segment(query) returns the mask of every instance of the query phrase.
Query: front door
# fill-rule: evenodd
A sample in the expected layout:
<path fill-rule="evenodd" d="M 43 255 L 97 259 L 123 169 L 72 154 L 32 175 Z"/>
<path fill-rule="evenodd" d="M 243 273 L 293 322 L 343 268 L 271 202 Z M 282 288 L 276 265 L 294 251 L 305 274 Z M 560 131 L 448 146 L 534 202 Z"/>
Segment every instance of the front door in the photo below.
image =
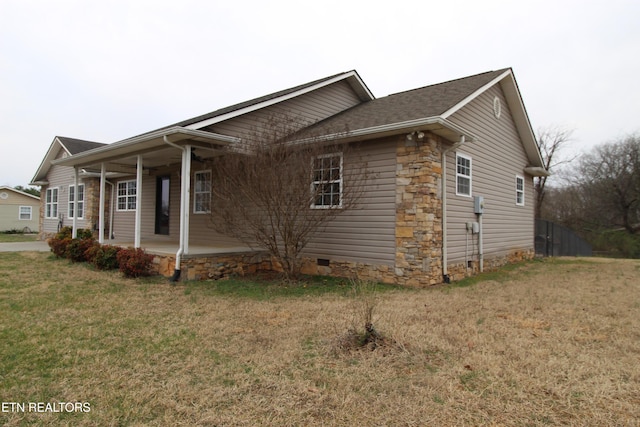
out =
<path fill-rule="evenodd" d="M 165 235 L 169 235 L 169 204 L 170 182 L 170 176 L 162 176 L 157 178 L 156 191 L 156 202 L 155 225 L 155 234 Z"/>

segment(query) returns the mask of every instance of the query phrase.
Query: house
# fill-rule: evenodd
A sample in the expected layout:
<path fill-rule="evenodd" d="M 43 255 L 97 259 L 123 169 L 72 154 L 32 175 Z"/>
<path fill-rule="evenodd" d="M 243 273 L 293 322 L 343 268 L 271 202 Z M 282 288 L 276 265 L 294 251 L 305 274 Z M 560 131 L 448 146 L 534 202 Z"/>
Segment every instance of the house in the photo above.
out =
<path fill-rule="evenodd" d="M 359 276 L 410 286 L 428 285 L 460 278 L 470 273 L 534 256 L 534 177 L 547 174 L 512 70 L 508 68 L 465 77 L 376 99 L 356 71 L 341 73 L 232 106 L 105 146 L 56 137 L 31 184 L 42 185 L 42 233 L 53 233 L 60 224 L 95 228 L 100 240 L 127 243 L 156 254 L 157 270 L 166 275 L 176 272 L 189 279 L 215 277 L 224 269 L 249 269 L 269 264 L 262 252 L 211 230 L 196 199 L 211 196 L 203 185 L 211 174 L 192 158 L 209 158 L 222 155 L 241 141 L 253 124 L 276 112 L 293 112 L 313 124 L 308 127 L 341 144 L 355 144 L 367 158 L 374 180 L 366 187 L 360 209 L 343 212 L 315 236 L 304 252 L 306 273 Z M 349 158 L 340 159 L 349 168 Z"/>
<path fill-rule="evenodd" d="M 30 232 L 37 232 L 39 224 L 40 198 L 36 196 L 15 189 L 7 186 L 0 186 L 0 231 L 5 231 L 16 230 Z"/>

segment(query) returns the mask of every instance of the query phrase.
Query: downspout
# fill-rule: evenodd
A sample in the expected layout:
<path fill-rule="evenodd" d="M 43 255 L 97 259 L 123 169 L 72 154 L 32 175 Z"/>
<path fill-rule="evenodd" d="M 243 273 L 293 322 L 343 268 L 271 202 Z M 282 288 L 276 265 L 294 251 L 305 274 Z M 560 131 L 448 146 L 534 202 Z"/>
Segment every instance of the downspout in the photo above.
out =
<path fill-rule="evenodd" d="M 447 175 L 446 161 L 446 157 L 449 152 L 458 148 L 465 142 L 465 136 L 461 134 L 460 141 L 450 147 L 442 152 L 442 230 L 443 235 L 442 242 L 442 259 L 443 267 L 442 265 L 443 283 L 450 283 L 450 278 L 448 274 L 448 269 L 447 265 L 448 261 L 447 256 L 447 199 L 446 195 L 447 193 L 447 183 L 446 179 Z"/>
<path fill-rule="evenodd" d="M 141 244 L 141 210 L 142 202 L 141 204 L 142 194 L 142 174 L 143 168 L 142 159 L 142 155 L 137 155 L 136 178 L 136 206 L 135 219 L 134 242 L 134 248 L 140 248 Z"/>
<path fill-rule="evenodd" d="M 186 181 L 190 178 L 185 176 L 186 164 L 186 148 L 173 143 L 169 141 L 166 135 L 163 138 L 164 142 L 169 145 L 182 151 L 181 162 L 181 181 L 180 226 L 179 248 L 177 250 L 173 277 L 170 278 L 170 282 L 175 282 L 180 278 L 181 270 L 181 258 L 184 252 L 185 228 L 185 210 L 188 206 L 188 200 L 185 205 L 185 193 L 187 193 Z"/>
<path fill-rule="evenodd" d="M 104 244 L 104 220 L 105 198 L 105 193 L 106 171 L 106 166 L 104 162 L 101 165 L 100 179 L 99 208 L 99 213 L 98 240 L 100 244 Z"/>

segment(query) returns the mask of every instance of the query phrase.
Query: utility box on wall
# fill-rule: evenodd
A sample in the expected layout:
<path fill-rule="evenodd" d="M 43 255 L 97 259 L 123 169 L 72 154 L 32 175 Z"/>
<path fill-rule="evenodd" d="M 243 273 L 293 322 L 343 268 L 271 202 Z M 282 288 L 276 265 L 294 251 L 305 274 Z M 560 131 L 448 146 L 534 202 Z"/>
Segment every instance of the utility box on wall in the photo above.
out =
<path fill-rule="evenodd" d="M 483 214 L 484 212 L 484 200 L 483 196 L 475 196 L 474 199 L 474 213 L 477 214 Z"/>

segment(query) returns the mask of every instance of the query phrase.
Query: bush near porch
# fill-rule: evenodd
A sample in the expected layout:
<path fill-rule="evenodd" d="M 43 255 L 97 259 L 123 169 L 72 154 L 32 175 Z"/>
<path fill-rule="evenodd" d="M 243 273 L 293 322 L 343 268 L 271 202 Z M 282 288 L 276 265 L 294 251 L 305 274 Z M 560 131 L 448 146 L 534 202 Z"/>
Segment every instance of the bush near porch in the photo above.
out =
<path fill-rule="evenodd" d="M 153 256 L 148 254 L 142 248 L 121 248 L 116 246 L 99 244 L 94 238 L 91 230 L 83 229 L 77 230 L 77 237 L 72 239 L 72 227 L 64 227 L 53 237 L 47 241 L 55 257 L 68 259 L 73 262 L 86 262 L 90 263 L 99 270 L 119 269 L 127 277 L 140 277 L 150 275 Z"/>

